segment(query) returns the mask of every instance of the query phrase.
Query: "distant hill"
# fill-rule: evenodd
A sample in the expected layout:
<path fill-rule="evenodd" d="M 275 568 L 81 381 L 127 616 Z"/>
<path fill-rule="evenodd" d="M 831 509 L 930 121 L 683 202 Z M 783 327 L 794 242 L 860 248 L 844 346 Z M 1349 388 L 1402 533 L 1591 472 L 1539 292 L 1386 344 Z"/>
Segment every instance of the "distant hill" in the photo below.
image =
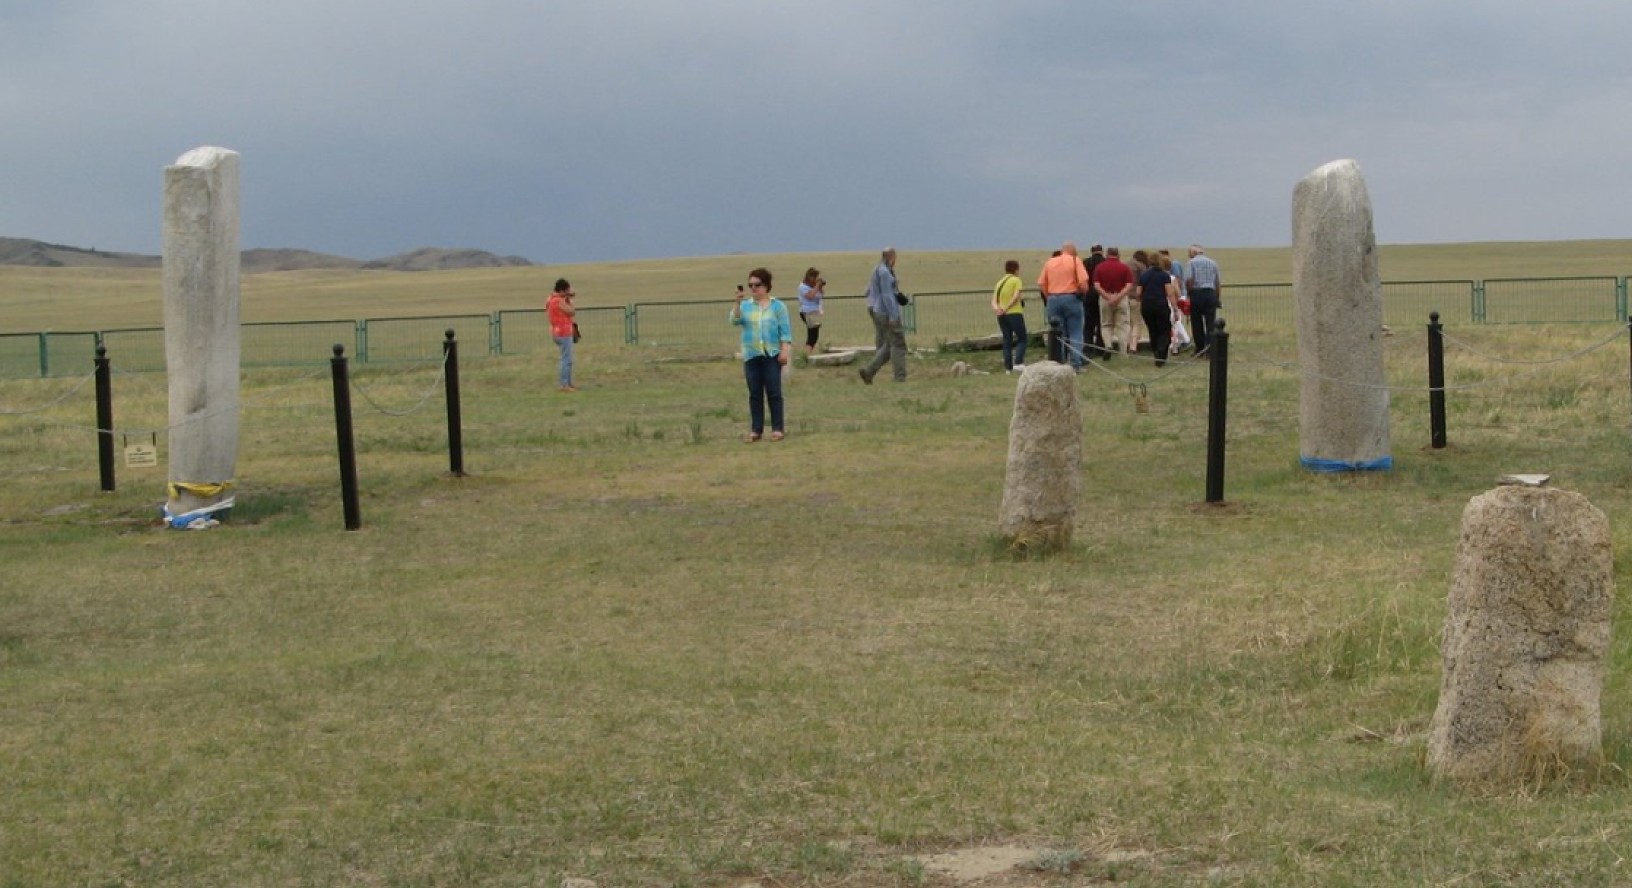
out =
<path fill-rule="evenodd" d="M 485 251 L 470 249 L 423 248 L 385 258 L 364 263 L 360 266 L 365 269 L 381 269 L 403 271 L 413 271 L 530 266 L 534 264 L 525 258 L 513 256 L 502 257 Z"/>
<path fill-rule="evenodd" d="M 502 256 L 476 249 L 423 248 L 385 258 L 367 261 L 306 250 L 261 248 L 242 251 L 241 270 L 245 274 L 313 269 L 354 269 L 414 271 L 531 266 L 533 262 L 518 256 Z M 162 257 L 142 254 L 109 252 L 49 243 L 36 240 L 0 237 L 0 264 L 37 267 L 108 268 L 160 268 Z"/>
<path fill-rule="evenodd" d="M 156 268 L 161 266 L 161 257 L 127 253 L 107 252 L 24 239 L 0 238 L 0 264 L 39 267 L 69 267 Z"/>

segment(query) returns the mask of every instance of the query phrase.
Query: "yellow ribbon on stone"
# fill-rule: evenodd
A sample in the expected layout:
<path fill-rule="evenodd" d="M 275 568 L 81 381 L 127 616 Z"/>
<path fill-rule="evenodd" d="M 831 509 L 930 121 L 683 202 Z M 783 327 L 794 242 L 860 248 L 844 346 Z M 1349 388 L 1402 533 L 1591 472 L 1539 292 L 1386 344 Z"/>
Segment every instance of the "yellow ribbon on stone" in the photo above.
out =
<path fill-rule="evenodd" d="M 168 492 L 171 500 L 179 499 L 183 493 L 190 494 L 199 498 L 206 499 L 220 495 L 234 486 L 235 481 L 230 480 L 222 482 L 168 482 Z"/>

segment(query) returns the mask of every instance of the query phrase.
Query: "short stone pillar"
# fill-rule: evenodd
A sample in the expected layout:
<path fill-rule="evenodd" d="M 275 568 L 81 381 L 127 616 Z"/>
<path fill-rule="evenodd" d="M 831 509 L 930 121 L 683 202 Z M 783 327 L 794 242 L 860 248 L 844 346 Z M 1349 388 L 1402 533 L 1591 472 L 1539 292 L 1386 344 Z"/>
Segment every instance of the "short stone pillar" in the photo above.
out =
<path fill-rule="evenodd" d="M 1371 205 L 1363 177 L 1355 161 L 1343 160 L 1323 165 L 1297 184 L 1293 200 L 1293 266 L 1294 312 L 1301 377 L 1300 404 L 1300 459 L 1307 469 L 1329 472 L 1391 469 L 1388 395 L 1383 352 L 1383 305 Z"/>
<path fill-rule="evenodd" d="M 163 291 L 166 359 L 169 399 L 169 484 L 164 519 L 174 528 L 198 528 L 213 525 L 231 509 L 238 442 L 240 351 L 239 153 L 220 148 L 203 147 L 187 152 L 164 171 Z"/>
<path fill-rule="evenodd" d="M 1049 362 L 1028 365 L 1018 381 L 1011 424 L 1004 493 L 1000 513 L 1000 532 L 1013 548 L 1028 552 L 1045 552 L 1063 548 L 1071 542 L 1081 484 L 1082 446 L 1082 415 L 1076 392 L 1076 372 L 1068 365 Z"/>
<path fill-rule="evenodd" d="M 1606 516 L 1579 494 L 1550 488 L 1501 487 L 1473 498 L 1464 511 L 1442 640 L 1443 674 L 1440 696 L 1430 731 L 1427 761 L 1436 778 L 1474 785 L 1496 785 L 1555 775 L 1599 762 L 1601 754 L 1600 695 L 1609 643 L 1613 585 L 1610 531 Z"/>

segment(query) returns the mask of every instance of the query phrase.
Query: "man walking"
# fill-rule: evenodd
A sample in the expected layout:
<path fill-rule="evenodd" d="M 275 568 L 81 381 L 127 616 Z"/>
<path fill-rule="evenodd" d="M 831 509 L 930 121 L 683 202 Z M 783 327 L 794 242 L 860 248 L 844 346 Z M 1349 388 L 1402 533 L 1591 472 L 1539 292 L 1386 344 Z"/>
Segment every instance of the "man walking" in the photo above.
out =
<path fill-rule="evenodd" d="M 1220 270 L 1216 262 L 1206 255 L 1200 245 L 1193 244 L 1189 248 L 1190 259 L 1184 277 L 1191 308 L 1191 331 L 1197 357 L 1207 354 L 1215 328 L 1217 311 L 1221 308 L 1222 283 Z"/>
<path fill-rule="evenodd" d="M 1132 341 L 1133 331 L 1130 298 L 1133 288 L 1133 275 L 1127 265 L 1121 261 L 1119 247 L 1112 246 L 1108 250 L 1107 259 L 1096 267 L 1093 279 L 1093 288 L 1098 297 L 1101 317 L 1101 332 L 1108 358 L 1119 343 L 1127 356 L 1138 345 Z"/>
<path fill-rule="evenodd" d="M 896 250 L 892 247 L 882 251 L 881 260 L 870 277 L 866 293 L 868 310 L 875 328 L 875 341 L 878 347 L 869 366 L 858 370 L 860 377 L 865 384 L 871 385 L 875 375 L 886 361 L 891 361 L 895 382 L 903 382 L 907 379 L 906 357 L 906 344 L 901 310 L 904 299 L 900 295 L 894 271 L 897 255 Z"/>
<path fill-rule="evenodd" d="M 1067 359 L 1074 368 L 1080 371 L 1083 365 L 1083 334 L 1084 312 L 1081 297 L 1088 285 L 1088 276 L 1074 243 L 1066 241 L 1059 254 L 1046 261 L 1036 284 L 1046 299 L 1045 316 L 1051 327 L 1057 322 L 1066 341 Z"/>

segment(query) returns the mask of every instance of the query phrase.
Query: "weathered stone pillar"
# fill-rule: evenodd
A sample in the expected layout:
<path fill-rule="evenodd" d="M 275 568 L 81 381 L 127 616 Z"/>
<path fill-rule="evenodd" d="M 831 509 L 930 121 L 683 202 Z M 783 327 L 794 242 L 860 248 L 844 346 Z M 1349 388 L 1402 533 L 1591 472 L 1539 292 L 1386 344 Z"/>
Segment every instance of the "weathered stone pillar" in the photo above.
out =
<path fill-rule="evenodd" d="M 1004 494 L 1000 512 L 1000 533 L 1014 548 L 1029 551 L 1049 551 L 1067 546 L 1071 541 L 1081 483 L 1082 443 L 1082 416 L 1076 393 L 1076 372 L 1068 365 L 1043 362 L 1027 366 L 1019 381 L 1011 425 Z"/>
<path fill-rule="evenodd" d="M 1293 253 L 1294 313 L 1301 371 L 1300 414 L 1300 448 L 1302 465 L 1318 472 L 1390 469 L 1389 404 L 1383 357 L 1383 310 L 1371 204 L 1361 172 L 1353 160 L 1339 160 L 1320 167 L 1296 185 L 1293 201 Z"/>
<path fill-rule="evenodd" d="M 1473 498 L 1464 511 L 1442 640 L 1443 676 L 1439 701 L 1430 730 L 1427 761 L 1435 776 L 1466 784 L 1497 785 L 1553 775 L 1598 762 L 1601 755 L 1600 695 L 1609 643 L 1613 585 L 1610 531 L 1606 516 L 1578 493 L 1545 488 L 1501 487 Z"/>
<path fill-rule="evenodd" d="M 187 152 L 164 171 L 163 285 L 166 359 L 169 395 L 169 481 L 165 517 L 172 527 L 203 527 L 222 517 L 232 506 L 238 436 L 240 341 L 239 153 L 220 148 L 203 147 Z"/>

